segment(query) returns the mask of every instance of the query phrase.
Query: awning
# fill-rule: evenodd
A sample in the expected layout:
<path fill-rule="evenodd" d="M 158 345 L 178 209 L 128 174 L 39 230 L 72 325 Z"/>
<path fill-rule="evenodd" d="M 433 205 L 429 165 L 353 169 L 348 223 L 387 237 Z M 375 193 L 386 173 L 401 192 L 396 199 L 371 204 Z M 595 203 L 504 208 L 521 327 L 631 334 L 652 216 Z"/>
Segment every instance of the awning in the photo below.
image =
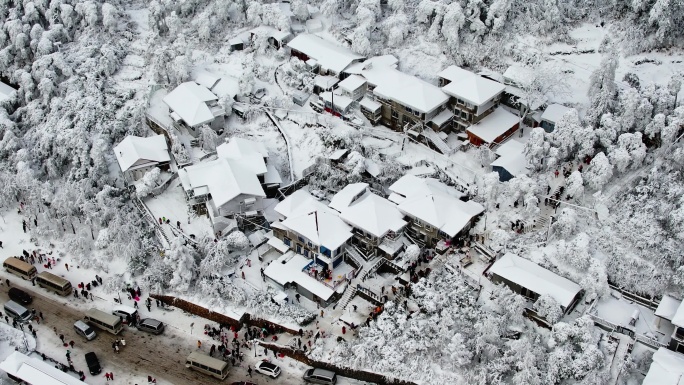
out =
<path fill-rule="evenodd" d="M 282 253 L 286 253 L 289 249 L 289 247 L 285 244 L 280 239 L 273 237 L 266 243 Z"/>

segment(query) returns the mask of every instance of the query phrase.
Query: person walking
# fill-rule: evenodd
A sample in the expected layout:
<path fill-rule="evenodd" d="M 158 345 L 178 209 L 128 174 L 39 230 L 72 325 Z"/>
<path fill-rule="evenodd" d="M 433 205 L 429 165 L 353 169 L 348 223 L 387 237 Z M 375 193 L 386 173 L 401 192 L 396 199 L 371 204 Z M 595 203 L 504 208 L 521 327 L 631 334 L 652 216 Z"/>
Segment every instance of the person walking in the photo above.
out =
<path fill-rule="evenodd" d="M 65 342 L 65 336 L 62 334 L 60 334 L 59 337 L 62 343 L 64 344 Z"/>
<path fill-rule="evenodd" d="M 67 271 L 69 271 L 69 267 L 68 263 L 65 263 L 65 267 Z"/>
<path fill-rule="evenodd" d="M 120 341 L 120 342 L 122 346 L 126 346 L 126 342 L 124 338 L 123 337 Z"/>
<path fill-rule="evenodd" d="M 247 371 L 250 378 L 251 376 L 252 378 L 252 368 L 250 367 L 249 366 Z"/>
<path fill-rule="evenodd" d="M 201 349 L 202 344 L 200 340 L 198 340 L 197 343 L 197 348 L 200 349 Z"/>
<path fill-rule="evenodd" d="M 146 304 L 146 305 L 148 312 L 151 312 L 151 303 L 149 300 Z"/>
<path fill-rule="evenodd" d="M 73 350 L 75 343 L 72 339 L 69 343 L 70 346 Z"/>
<path fill-rule="evenodd" d="M 346 334 L 346 327 L 344 326 L 342 326 L 342 333 L 345 334 Z"/>
<path fill-rule="evenodd" d="M 137 301 L 134 300 L 134 308 L 137 309 L 138 309 L 138 305 Z"/>
<path fill-rule="evenodd" d="M 107 382 L 110 381 L 110 376 L 108 372 L 107 373 L 106 371 L 105 376 Z"/>
<path fill-rule="evenodd" d="M 213 343 L 210 349 L 210 356 L 214 357 L 213 356 L 213 355 L 216 349 L 216 347 Z"/>
<path fill-rule="evenodd" d="M 108 373 L 110 374 L 110 377 L 113 382 L 114 378 L 113 372 Z"/>

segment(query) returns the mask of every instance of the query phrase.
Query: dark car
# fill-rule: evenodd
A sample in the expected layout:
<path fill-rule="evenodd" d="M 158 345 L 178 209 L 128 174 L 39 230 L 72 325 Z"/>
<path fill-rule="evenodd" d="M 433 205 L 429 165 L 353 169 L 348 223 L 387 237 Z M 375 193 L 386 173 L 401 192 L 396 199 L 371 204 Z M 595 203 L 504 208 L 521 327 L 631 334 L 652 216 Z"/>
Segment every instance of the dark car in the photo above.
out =
<path fill-rule="evenodd" d="M 32 298 L 29 294 L 22 290 L 14 287 L 9 289 L 8 295 L 10 299 L 18 303 L 23 305 L 27 305 L 31 303 L 32 302 Z"/>
<path fill-rule="evenodd" d="M 90 352 L 85 354 L 85 359 L 91 375 L 97 375 L 101 372 L 101 368 L 100 363 L 95 353 L 94 352 Z"/>

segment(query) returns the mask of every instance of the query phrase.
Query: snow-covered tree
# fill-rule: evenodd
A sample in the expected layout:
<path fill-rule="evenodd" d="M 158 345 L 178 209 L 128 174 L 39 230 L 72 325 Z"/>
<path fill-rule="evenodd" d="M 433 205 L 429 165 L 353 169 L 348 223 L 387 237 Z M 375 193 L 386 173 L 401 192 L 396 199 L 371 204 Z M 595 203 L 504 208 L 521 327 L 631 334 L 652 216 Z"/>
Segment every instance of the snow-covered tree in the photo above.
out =
<path fill-rule="evenodd" d="M 215 152 L 219 140 L 216 132 L 208 125 L 204 124 L 199 129 L 199 137 L 202 148 L 204 150 L 207 152 Z"/>
<path fill-rule="evenodd" d="M 136 194 L 139 198 L 143 198 L 149 195 L 152 191 L 157 185 L 160 176 L 161 170 L 155 167 L 150 170 L 146 172 L 142 179 L 136 184 Z"/>
<path fill-rule="evenodd" d="M 577 201 L 581 199 L 584 193 L 584 183 L 582 173 L 578 171 L 573 171 L 566 181 L 566 187 L 565 194 L 570 197 Z"/>
<path fill-rule="evenodd" d="M 566 239 L 573 235 L 576 230 L 578 225 L 577 220 L 578 220 L 576 211 L 571 208 L 564 208 L 557 216 L 553 222 L 551 226 L 552 231 L 558 238 L 562 238 Z"/>
<path fill-rule="evenodd" d="M 587 111 L 586 120 L 593 125 L 597 125 L 602 115 L 607 112 L 612 112 L 615 107 L 615 101 L 617 94 L 615 79 L 615 74 L 618 64 L 618 57 L 616 52 L 611 48 L 604 56 L 600 66 L 592 73 L 590 80 L 589 96 L 591 104 L 590 109 Z"/>
<path fill-rule="evenodd" d="M 559 321 L 563 314 L 561 306 L 554 298 L 547 294 L 543 294 L 534 302 L 534 309 L 537 313 L 539 315 L 547 320 L 552 325 Z"/>
<path fill-rule="evenodd" d="M 589 186 L 595 190 L 600 190 L 611 178 L 613 174 L 613 166 L 603 152 L 599 152 L 591 161 L 589 167 L 585 174 L 585 180 Z"/>

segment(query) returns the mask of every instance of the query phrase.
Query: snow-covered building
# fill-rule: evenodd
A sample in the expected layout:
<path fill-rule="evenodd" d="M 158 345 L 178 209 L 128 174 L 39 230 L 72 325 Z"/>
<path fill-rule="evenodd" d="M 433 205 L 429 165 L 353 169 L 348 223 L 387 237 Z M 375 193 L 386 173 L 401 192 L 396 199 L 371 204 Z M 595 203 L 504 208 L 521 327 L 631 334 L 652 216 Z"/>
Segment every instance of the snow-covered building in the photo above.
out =
<path fill-rule="evenodd" d="M 429 247 L 433 247 L 442 240 L 452 243 L 457 242 L 472 226 L 485 210 L 481 205 L 472 201 L 462 201 L 464 195 L 432 178 L 421 178 L 410 174 L 404 176 L 389 187 L 391 193 L 388 199 L 393 202 L 397 203 L 397 207 L 402 213 L 409 224 L 403 232 L 416 243 Z"/>
<path fill-rule="evenodd" d="M 334 302 L 337 298 L 336 291 L 309 274 L 315 262 L 308 258 L 300 254 L 295 253 L 291 250 L 286 252 L 267 266 L 264 270 L 265 280 L 273 286 L 283 291 L 293 288 L 301 295 L 325 307 Z"/>
<path fill-rule="evenodd" d="M 356 54 L 347 48 L 341 46 L 315 35 L 309 34 L 300 34 L 286 44 L 290 48 L 291 54 L 305 62 L 313 58 L 318 64 L 320 74 L 326 74 L 334 76 L 340 76 L 342 72 L 353 63 L 360 62 L 365 59 L 363 56 Z"/>
<path fill-rule="evenodd" d="M 382 105 L 381 112 L 381 120 L 384 125 L 399 131 L 418 125 L 422 127 L 444 110 L 449 98 L 441 89 L 414 76 L 403 73 L 391 67 L 374 65 L 362 71 L 362 76 L 366 79 L 369 91 L 371 91 L 376 101 Z"/>
<path fill-rule="evenodd" d="M 503 108 L 497 108 L 477 123 L 470 126 L 466 129 L 469 142 L 475 146 L 488 145 L 501 142 L 517 131 L 519 127 L 519 117 L 509 112 Z"/>
<path fill-rule="evenodd" d="M 440 84 L 443 84 L 442 90 L 451 97 L 449 105 L 453 113 L 453 129 L 457 131 L 463 131 L 470 126 L 479 122 L 495 111 L 500 102 L 505 86 L 502 84 L 480 76 L 471 72 L 455 66 L 451 66 L 439 73 Z"/>
<path fill-rule="evenodd" d="M 492 282 L 505 284 L 513 291 L 535 302 L 542 295 L 549 295 L 560 305 L 564 315 L 569 313 L 575 306 L 581 297 L 582 293 L 581 287 L 577 284 L 546 269 L 531 261 L 508 252 L 489 268 L 488 273 Z"/>
<path fill-rule="evenodd" d="M 337 77 L 326 75 L 317 75 L 314 79 L 313 93 L 318 95 L 322 92 L 332 91 L 334 88 L 340 81 Z"/>
<path fill-rule="evenodd" d="M 354 183 L 346 186 L 332 197 L 329 207 L 340 213 L 340 218 L 353 227 L 353 237 L 351 243 L 366 260 L 379 255 L 383 255 L 390 259 L 397 255 L 403 248 L 402 238 L 403 228 L 408 224 L 404 219 L 404 214 L 398 209 L 396 204 L 371 192 L 367 183 Z"/>
<path fill-rule="evenodd" d="M 217 147 L 217 157 L 225 159 L 238 161 L 253 172 L 257 177 L 262 186 L 267 192 L 278 188 L 282 182 L 281 176 L 273 165 L 269 163 L 269 154 L 267 149 L 262 143 L 242 138 L 234 137 L 227 142 L 222 144 Z"/>
<path fill-rule="evenodd" d="M 682 353 L 684 353 L 684 301 L 673 298 L 667 295 L 664 295 L 655 312 L 655 315 L 660 318 L 668 321 L 674 325 L 674 330 L 669 343 L 669 349 Z"/>
<path fill-rule="evenodd" d="M 346 95 L 338 94 L 336 90 L 333 92 L 324 92 L 319 95 L 322 102 L 326 111 L 333 113 L 336 115 L 347 115 L 351 109 L 353 102 L 355 101 Z"/>
<path fill-rule="evenodd" d="M 653 354 L 651 366 L 641 385 L 680 385 L 684 384 L 684 354 L 676 352 L 673 352 L 661 347 Z"/>
<path fill-rule="evenodd" d="M 0 370 L 6 372 L 11 379 L 15 379 L 18 383 L 22 381 L 28 384 L 45 385 L 88 385 L 77 378 L 59 369 L 52 364 L 36 358 L 28 356 L 18 351 L 13 351 L 5 360 L 0 363 Z"/>
<path fill-rule="evenodd" d="M 4 82 L 0 81 L 0 104 L 4 104 L 2 103 L 12 100 L 16 94 L 16 90 L 12 87 Z"/>
<path fill-rule="evenodd" d="M 338 84 L 338 90 L 343 94 L 355 101 L 361 100 L 364 96 L 366 92 L 366 80 L 362 77 L 358 75 L 350 75 L 345 79 Z"/>
<path fill-rule="evenodd" d="M 205 124 L 210 125 L 212 129 L 219 131 L 223 129 L 225 112 L 223 108 L 218 105 L 218 97 L 204 86 L 202 86 L 193 81 L 189 81 L 181 84 L 163 98 L 164 103 L 168 106 L 171 112 L 171 117 L 179 129 L 184 128 L 193 136 L 199 136 L 199 127 Z"/>
<path fill-rule="evenodd" d="M 540 126 L 547 132 L 551 132 L 555 130 L 555 125 L 560 121 L 565 114 L 574 109 L 558 104 L 550 104 L 544 111 L 541 116 L 541 122 Z"/>
<path fill-rule="evenodd" d="M 150 170 L 155 167 L 159 168 L 164 171 L 169 169 L 171 159 L 167 144 L 166 139 L 162 134 L 149 137 L 128 136 L 114 147 L 115 156 L 126 183 L 131 183 L 141 178 Z"/>
<path fill-rule="evenodd" d="M 491 163 L 492 171 L 499 173 L 499 180 L 503 182 L 507 181 L 519 175 L 526 175 L 528 171 L 528 163 L 524 153 L 525 144 L 514 139 L 510 139 L 499 146 L 495 151 L 495 152 L 498 157 L 495 161 Z"/>
<path fill-rule="evenodd" d="M 222 75 L 222 76 L 218 75 L 211 71 L 199 68 L 197 68 L 192 71 L 191 75 L 194 81 L 199 85 L 208 89 L 218 98 L 226 97 L 235 100 L 239 92 L 239 84 L 238 80 L 231 76 Z"/>
<path fill-rule="evenodd" d="M 343 76 L 356 75 L 361 75 L 363 71 L 371 68 L 374 66 L 382 67 L 386 67 L 396 69 L 399 61 L 395 56 L 391 55 L 382 55 L 380 56 L 376 56 L 369 58 L 362 62 L 357 62 L 353 63 L 343 71 Z"/>

